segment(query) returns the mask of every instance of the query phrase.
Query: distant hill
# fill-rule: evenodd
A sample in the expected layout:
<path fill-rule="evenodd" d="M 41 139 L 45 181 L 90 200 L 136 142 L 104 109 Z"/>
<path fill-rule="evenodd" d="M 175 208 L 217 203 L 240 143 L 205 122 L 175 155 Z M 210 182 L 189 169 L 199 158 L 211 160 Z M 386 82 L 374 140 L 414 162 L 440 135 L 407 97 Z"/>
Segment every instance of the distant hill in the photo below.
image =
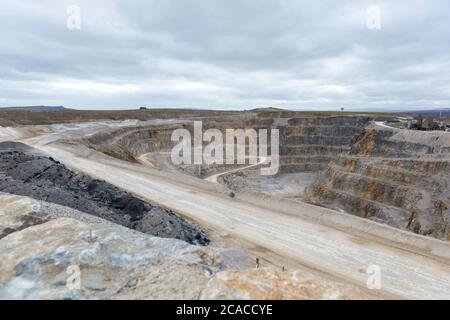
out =
<path fill-rule="evenodd" d="M 442 109 L 424 110 L 412 111 L 408 111 L 402 112 L 402 113 L 413 116 L 417 116 L 420 115 L 428 117 L 439 117 L 441 114 L 443 118 L 444 117 L 450 117 L 450 108 L 446 108 Z"/>
<path fill-rule="evenodd" d="M 249 110 L 249 111 L 256 112 L 276 112 L 289 111 L 284 109 L 272 107 L 266 107 L 264 108 L 257 108 Z"/>
<path fill-rule="evenodd" d="M 14 107 L 0 107 L 0 110 L 17 110 L 32 111 L 36 112 L 43 111 L 50 111 L 63 110 L 67 109 L 63 106 L 16 106 Z"/>

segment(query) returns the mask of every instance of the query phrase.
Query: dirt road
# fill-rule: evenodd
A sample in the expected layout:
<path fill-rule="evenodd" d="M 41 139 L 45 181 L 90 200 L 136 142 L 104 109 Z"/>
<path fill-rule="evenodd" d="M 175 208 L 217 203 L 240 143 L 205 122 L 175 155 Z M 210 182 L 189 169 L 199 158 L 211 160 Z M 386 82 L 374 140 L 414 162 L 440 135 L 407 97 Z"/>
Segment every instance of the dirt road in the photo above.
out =
<path fill-rule="evenodd" d="M 215 183 L 218 183 L 218 178 L 225 175 L 241 171 L 253 168 L 267 163 L 269 159 L 266 157 L 261 157 L 257 163 L 239 168 L 230 170 L 216 174 L 210 176 L 204 179 L 204 180 Z"/>

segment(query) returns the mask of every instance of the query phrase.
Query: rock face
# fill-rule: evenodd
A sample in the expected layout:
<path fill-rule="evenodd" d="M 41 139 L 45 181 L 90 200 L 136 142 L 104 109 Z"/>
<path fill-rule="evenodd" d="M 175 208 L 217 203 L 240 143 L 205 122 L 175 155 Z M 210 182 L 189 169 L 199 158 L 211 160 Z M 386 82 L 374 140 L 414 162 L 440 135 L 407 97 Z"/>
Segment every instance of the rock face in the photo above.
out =
<path fill-rule="evenodd" d="M 252 128 L 256 130 L 276 128 L 280 130 L 280 172 L 285 173 L 318 171 L 325 169 L 327 164 L 338 154 L 349 151 L 351 142 L 354 136 L 361 131 L 370 118 L 359 116 L 351 117 L 347 116 L 315 117 L 310 116 L 285 118 L 269 118 L 256 114 L 250 114 L 245 116 L 226 118 L 202 118 L 203 130 L 212 129 L 220 130 L 225 139 L 227 129 L 241 129 Z M 142 154 L 157 152 L 168 153 L 175 144 L 171 141 L 171 132 L 178 128 L 184 128 L 190 131 L 193 137 L 193 124 L 176 124 L 176 125 L 137 127 L 127 127 L 96 134 L 78 141 L 88 147 L 120 159 L 135 162 Z M 200 166 L 186 165 L 176 166 L 183 172 L 203 178 L 207 176 L 221 171 L 239 167 L 239 165 L 219 165 L 215 164 L 209 165 L 204 164 Z M 168 155 L 164 162 L 170 162 Z M 270 153 L 270 138 L 268 148 Z"/>
<path fill-rule="evenodd" d="M 359 133 L 370 120 L 366 117 L 356 117 L 336 116 L 334 117 L 308 117 L 287 119 L 287 125 L 283 126 L 279 126 L 280 130 L 280 151 L 281 157 L 280 161 L 281 165 L 280 171 L 286 173 L 316 171 L 325 169 L 328 163 L 334 159 L 337 155 L 350 150 L 350 145 L 355 135 Z"/>
<path fill-rule="evenodd" d="M 216 272 L 230 268 L 238 269 L 250 266 L 248 256 L 241 251 L 220 251 L 215 249 L 191 245 L 183 241 L 150 236 L 90 215 L 71 209 L 25 197 L 0 193 L 0 231 L 9 230 L 0 240 L 0 299 L 185 299 L 197 299 L 206 284 Z M 76 218 L 53 218 L 63 214 Z"/>
<path fill-rule="evenodd" d="M 157 236 L 184 240 L 190 243 L 203 244 L 209 243 L 206 235 L 192 224 L 176 215 L 171 211 L 150 204 L 103 181 L 69 170 L 62 164 L 37 152 L 31 148 L 19 143 L 5 142 L 0 144 L 0 191 L 20 195 L 29 196 L 39 200 L 43 200 L 73 208 L 146 233 Z"/>
<path fill-rule="evenodd" d="M 90 225 L 70 218 L 61 218 L 14 233 L 0 240 L 0 271 L 0 299 L 102 299 L 118 297 L 157 299 L 193 299 L 198 298 L 203 287 L 213 274 L 225 267 L 220 261 L 220 256 L 208 250 L 190 245 L 183 241 L 153 237 L 118 226 L 114 228 L 110 226 Z"/>
<path fill-rule="evenodd" d="M 126 127 L 118 129 L 111 129 L 96 133 L 89 137 L 80 139 L 80 142 L 88 147 L 104 153 L 110 156 L 127 161 L 136 162 L 140 155 L 152 152 L 170 150 L 173 144 L 171 140 L 172 131 L 183 126 L 175 124 L 168 124 L 164 126 L 155 125 L 138 127 Z"/>
<path fill-rule="evenodd" d="M 450 239 L 450 196 L 449 192 L 450 182 L 450 137 L 448 133 L 440 132 L 419 132 L 407 130 L 381 128 L 371 124 L 355 140 L 347 154 L 341 154 L 335 161 L 331 162 L 322 181 L 318 182 L 311 191 L 311 199 L 315 202 L 333 207 L 337 207 L 356 215 L 387 223 L 395 227 L 412 231 L 419 234 L 428 235 L 444 239 Z"/>
<path fill-rule="evenodd" d="M 12 233 L 25 229 L 31 226 L 47 222 L 47 219 L 31 214 L 31 212 L 38 209 L 38 203 L 29 198 L 22 197 L 11 195 L 0 194 L 0 239 L 1 239 Z"/>

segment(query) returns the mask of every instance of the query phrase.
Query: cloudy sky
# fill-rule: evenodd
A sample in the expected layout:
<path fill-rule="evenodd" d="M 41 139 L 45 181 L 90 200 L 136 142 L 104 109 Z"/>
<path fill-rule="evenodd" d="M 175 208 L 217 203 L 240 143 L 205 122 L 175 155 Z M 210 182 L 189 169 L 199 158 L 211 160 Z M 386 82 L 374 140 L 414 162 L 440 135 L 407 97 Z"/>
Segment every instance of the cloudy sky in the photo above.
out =
<path fill-rule="evenodd" d="M 349 110 L 394 110 L 450 107 L 450 4 L 448 0 L 334 1 L 268 0 L 51 0 L 0 0 L 0 106 L 35 105 L 60 105 L 83 109 L 154 107 L 185 107 L 227 109 L 245 109 L 270 106 L 299 110 L 320 109 L 334 110 L 342 106 Z M 76 28 L 76 11 L 67 11 L 70 4 L 80 7 L 80 29 Z"/>

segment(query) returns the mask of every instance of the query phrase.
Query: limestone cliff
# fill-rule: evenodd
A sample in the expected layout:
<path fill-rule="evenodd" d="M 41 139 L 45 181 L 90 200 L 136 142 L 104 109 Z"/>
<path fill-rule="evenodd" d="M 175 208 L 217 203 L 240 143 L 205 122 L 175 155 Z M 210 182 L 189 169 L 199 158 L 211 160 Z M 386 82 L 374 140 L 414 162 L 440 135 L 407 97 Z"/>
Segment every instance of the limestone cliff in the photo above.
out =
<path fill-rule="evenodd" d="M 450 206 L 450 134 L 443 132 L 424 132 L 384 128 L 370 124 L 361 134 L 356 137 L 349 152 L 341 155 L 328 165 L 323 180 L 317 183 L 311 191 L 311 200 L 317 203 L 340 208 L 350 213 L 382 222 L 417 233 L 449 240 Z"/>

